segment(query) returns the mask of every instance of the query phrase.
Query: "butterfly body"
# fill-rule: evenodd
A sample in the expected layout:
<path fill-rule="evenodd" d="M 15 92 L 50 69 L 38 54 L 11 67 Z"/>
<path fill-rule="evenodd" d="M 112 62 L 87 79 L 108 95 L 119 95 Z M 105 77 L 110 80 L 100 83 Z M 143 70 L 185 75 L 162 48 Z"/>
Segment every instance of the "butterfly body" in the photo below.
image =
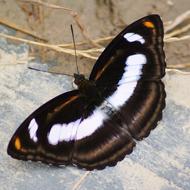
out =
<path fill-rule="evenodd" d="M 86 102 L 91 102 L 96 104 L 96 102 L 101 101 L 101 99 L 104 97 L 101 97 L 101 92 L 96 85 L 95 81 L 90 80 L 86 79 L 85 79 L 84 75 L 80 75 L 74 74 L 74 82 L 77 86 L 80 94 L 82 95 L 80 96 L 86 97 Z"/>
<path fill-rule="evenodd" d="M 162 111 L 165 106 L 165 100 L 166 94 L 164 89 L 164 85 L 161 79 L 165 74 L 165 55 L 163 49 L 163 25 L 159 15 L 150 15 L 133 23 L 123 30 L 107 47 L 98 59 L 91 72 L 89 79 L 85 79 L 83 75 L 78 74 L 74 74 L 75 82 L 79 89 L 59 95 L 43 105 L 31 114 L 20 126 L 16 131 L 9 143 L 7 151 L 12 157 L 23 160 L 29 160 L 40 161 L 57 165 L 73 165 L 90 170 L 95 169 L 102 169 L 108 166 L 112 166 L 125 157 L 125 155 L 131 153 L 137 141 L 141 140 L 149 135 L 150 131 L 156 127 L 157 123 L 162 117 Z"/>

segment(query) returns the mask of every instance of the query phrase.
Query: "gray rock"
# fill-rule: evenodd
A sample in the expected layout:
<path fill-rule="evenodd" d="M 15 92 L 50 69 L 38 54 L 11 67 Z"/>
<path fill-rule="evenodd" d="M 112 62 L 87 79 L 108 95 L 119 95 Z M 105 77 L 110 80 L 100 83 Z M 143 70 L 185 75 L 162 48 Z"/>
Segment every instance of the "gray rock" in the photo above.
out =
<path fill-rule="evenodd" d="M 7 155 L 6 151 L 7 145 L 12 135 L 21 122 L 33 111 L 43 103 L 57 95 L 71 89 L 72 78 L 62 75 L 58 75 L 35 71 L 28 69 L 25 64 L 13 64 L 24 59 L 27 63 L 28 52 L 28 48 L 26 44 L 16 45 L 8 44 L 6 40 L 0 39 L 0 51 L 1 55 L 0 70 L 0 137 L 1 141 L 0 146 L 0 190 L 16 190 L 49 189 L 53 190 L 76 189 L 86 190 L 88 189 L 97 190 L 101 189 L 108 190 L 108 189 L 119 190 L 125 189 L 130 190 L 190 190 L 190 152 L 189 148 L 190 142 L 190 101 L 189 97 L 190 91 L 189 85 L 190 79 L 187 75 L 171 74 L 167 73 L 165 80 L 167 95 L 167 105 L 164 112 L 162 120 L 156 129 L 152 132 L 148 138 L 138 143 L 136 148 L 133 153 L 117 164 L 117 166 L 100 171 L 87 172 L 73 167 L 54 167 L 46 165 L 40 163 L 26 162 L 13 159 Z M 86 177 L 82 180 L 85 175 Z"/>

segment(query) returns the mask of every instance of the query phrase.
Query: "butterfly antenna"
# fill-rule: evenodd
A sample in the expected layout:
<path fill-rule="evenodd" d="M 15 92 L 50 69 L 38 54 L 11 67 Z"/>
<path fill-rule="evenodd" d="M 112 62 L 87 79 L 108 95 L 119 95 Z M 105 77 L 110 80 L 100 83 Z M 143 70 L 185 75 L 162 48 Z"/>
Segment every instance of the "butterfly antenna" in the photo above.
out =
<path fill-rule="evenodd" d="M 75 60 L 77 72 L 77 74 L 79 74 L 79 70 L 77 60 L 76 46 L 74 35 L 73 27 L 71 24 L 71 30 L 73 42 L 74 46 L 75 56 Z"/>
<path fill-rule="evenodd" d="M 47 71 L 49 70 L 45 71 L 47 70 L 43 70 L 29 66 L 26 68 L 33 70 L 41 72 L 50 73 L 60 75 L 64 75 L 68 76 L 73 77 L 73 75 L 60 73 L 58 72 Z"/>

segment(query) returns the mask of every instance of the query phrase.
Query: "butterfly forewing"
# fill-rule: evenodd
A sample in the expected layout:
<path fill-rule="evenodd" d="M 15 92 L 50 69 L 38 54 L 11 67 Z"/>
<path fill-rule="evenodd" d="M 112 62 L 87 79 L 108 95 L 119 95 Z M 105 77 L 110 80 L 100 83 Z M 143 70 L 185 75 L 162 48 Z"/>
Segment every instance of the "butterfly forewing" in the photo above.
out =
<path fill-rule="evenodd" d="M 107 101 L 118 111 L 122 112 L 123 118 L 126 121 L 128 129 L 133 137 L 138 140 L 139 140 L 147 136 L 150 132 L 155 127 L 162 116 L 162 111 L 165 106 L 165 95 L 164 85 L 160 79 L 165 75 L 165 69 L 166 65 L 165 60 L 165 55 L 163 49 L 163 23 L 158 15 L 152 15 L 143 18 L 130 25 L 119 34 L 108 46 L 98 59 L 94 67 L 90 76 L 90 80 L 95 80 L 97 85 L 101 90 L 104 83 L 107 88 L 103 88 L 102 93 Z"/>
<path fill-rule="evenodd" d="M 109 85 L 117 84 L 122 78 L 128 78 L 128 80 L 137 80 L 138 76 L 148 79 L 159 79 L 164 76 L 166 63 L 165 62 L 165 57 L 163 49 L 163 23 L 158 15 L 152 15 L 143 18 L 135 22 L 127 27 L 115 38 L 113 40 L 99 57 L 92 71 L 89 79 L 97 81 L 97 84 L 103 85 L 104 84 Z"/>
<path fill-rule="evenodd" d="M 165 94 L 164 85 L 161 80 L 165 73 L 165 56 L 163 50 L 163 25 L 159 15 L 150 15 L 135 22 L 124 29 L 108 46 L 100 56 L 95 64 L 87 83 L 92 84 L 90 88 L 68 92 L 57 97 L 51 100 L 42 106 L 28 117 L 17 130 L 10 141 L 8 148 L 8 154 L 17 159 L 41 161 L 47 163 L 58 164 L 74 164 L 81 168 L 91 169 L 102 169 L 107 166 L 113 166 L 119 161 L 123 159 L 125 155 L 131 153 L 135 145 L 135 140 L 140 140 L 148 136 L 151 130 L 156 127 L 157 122 L 162 118 L 162 111 L 165 105 Z"/>
<path fill-rule="evenodd" d="M 8 154 L 14 157 L 19 159 L 30 160 L 39 160 L 45 162 L 56 164 L 65 164 L 70 163 L 70 159 L 72 154 L 73 147 L 76 130 L 75 122 L 82 120 L 82 114 L 84 110 L 84 99 L 80 96 L 78 90 L 74 91 L 71 91 L 54 98 L 42 106 L 33 113 L 22 123 L 13 136 L 9 144 L 8 149 Z"/>

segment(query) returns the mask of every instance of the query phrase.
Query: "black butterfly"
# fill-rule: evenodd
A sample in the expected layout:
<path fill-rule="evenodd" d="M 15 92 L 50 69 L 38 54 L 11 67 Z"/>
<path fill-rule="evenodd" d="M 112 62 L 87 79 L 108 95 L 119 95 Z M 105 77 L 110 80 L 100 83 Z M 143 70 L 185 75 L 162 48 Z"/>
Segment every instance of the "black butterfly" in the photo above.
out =
<path fill-rule="evenodd" d="M 40 161 L 57 165 L 73 165 L 90 170 L 95 169 L 102 169 L 108 166 L 112 166 L 132 152 L 135 145 L 135 141 L 141 140 L 149 135 L 150 131 L 156 127 L 157 123 L 162 118 L 162 111 L 165 106 L 165 95 L 164 85 L 161 80 L 165 73 L 165 55 L 163 49 L 163 23 L 158 15 L 149 15 L 133 23 L 124 29 L 107 47 L 96 62 L 88 80 L 82 75 L 74 74 L 75 82 L 79 90 L 74 90 L 60 95 L 43 105 L 29 116 L 21 125 L 17 130 L 10 141 L 8 147 L 8 154 L 17 159 L 26 160 Z"/>

